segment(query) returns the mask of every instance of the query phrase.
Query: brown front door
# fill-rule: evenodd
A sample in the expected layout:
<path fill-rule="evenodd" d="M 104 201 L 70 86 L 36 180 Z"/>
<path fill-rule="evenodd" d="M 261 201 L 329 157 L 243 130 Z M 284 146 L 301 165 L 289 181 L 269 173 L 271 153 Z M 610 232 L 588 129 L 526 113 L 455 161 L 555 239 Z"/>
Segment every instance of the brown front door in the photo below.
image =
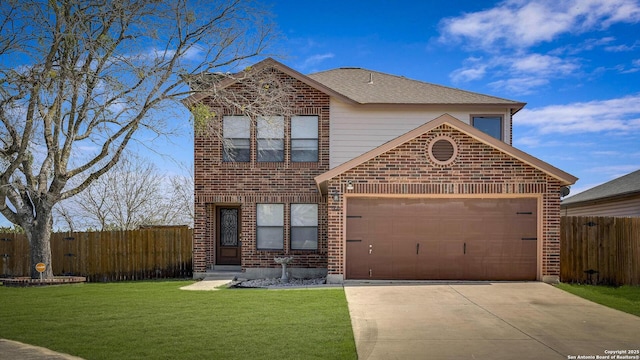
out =
<path fill-rule="evenodd" d="M 241 245 L 239 237 L 240 231 L 240 207 L 218 207 L 216 211 L 216 231 L 217 235 L 216 252 L 216 265 L 241 265 Z"/>

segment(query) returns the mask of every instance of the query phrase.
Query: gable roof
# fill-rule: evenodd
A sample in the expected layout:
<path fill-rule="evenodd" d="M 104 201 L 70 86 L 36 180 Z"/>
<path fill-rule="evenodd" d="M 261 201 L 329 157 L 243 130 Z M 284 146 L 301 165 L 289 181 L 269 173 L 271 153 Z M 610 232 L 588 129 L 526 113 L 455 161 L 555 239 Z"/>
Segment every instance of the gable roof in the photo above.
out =
<path fill-rule="evenodd" d="M 252 69 L 275 68 L 307 85 L 341 101 L 352 104 L 441 105 L 497 105 L 510 108 L 513 115 L 525 106 L 525 103 L 500 98 L 443 86 L 414 80 L 407 78 L 359 68 L 341 68 L 308 75 L 303 74 L 271 58 L 267 58 L 244 70 L 235 74 L 207 73 L 196 74 L 185 77 L 191 88 L 197 92 L 182 101 L 184 105 L 188 107 L 208 96 L 206 89 L 214 87 L 225 88 L 235 83 Z"/>
<path fill-rule="evenodd" d="M 610 181 L 587 190 L 563 200 L 561 205 L 566 205 L 618 197 L 635 194 L 636 193 L 640 194 L 640 170 L 636 170 L 636 171 Z"/>
<path fill-rule="evenodd" d="M 500 98 L 443 86 L 414 80 L 403 77 L 360 68 L 340 68 L 307 75 L 308 77 L 360 104 L 431 104 L 464 105 L 468 104 L 499 105 L 511 108 L 513 113 L 523 108 L 525 103 Z"/>
<path fill-rule="evenodd" d="M 241 79 L 250 71 L 255 69 L 257 70 L 271 67 L 280 71 L 300 81 L 305 84 L 326 94 L 337 98 L 348 103 L 355 103 L 355 100 L 350 99 L 319 82 L 271 58 L 268 58 L 248 67 L 244 70 L 233 74 L 211 73 L 204 73 L 188 76 L 187 81 L 192 89 L 197 92 L 182 101 L 184 105 L 188 107 L 207 97 L 209 94 L 208 89 L 215 87 L 222 89 L 237 83 Z"/>
<path fill-rule="evenodd" d="M 322 193 L 326 193 L 327 189 L 327 182 L 333 178 L 374 158 L 444 124 L 464 133 L 479 141 L 515 158 L 539 170 L 560 181 L 562 185 L 568 185 L 573 184 L 577 181 L 576 177 L 507 144 L 455 118 L 448 114 L 443 114 L 437 118 L 386 143 L 336 167 L 314 178 L 319 189 Z"/>

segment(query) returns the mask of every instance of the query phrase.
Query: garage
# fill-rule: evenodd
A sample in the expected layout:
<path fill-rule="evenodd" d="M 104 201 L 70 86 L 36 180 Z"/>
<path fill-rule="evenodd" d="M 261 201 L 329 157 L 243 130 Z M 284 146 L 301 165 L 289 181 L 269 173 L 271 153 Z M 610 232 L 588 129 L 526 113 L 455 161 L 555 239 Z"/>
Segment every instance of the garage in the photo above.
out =
<path fill-rule="evenodd" d="M 347 200 L 346 231 L 346 279 L 461 280 L 537 280 L 537 198 L 366 198 L 354 197 Z"/>

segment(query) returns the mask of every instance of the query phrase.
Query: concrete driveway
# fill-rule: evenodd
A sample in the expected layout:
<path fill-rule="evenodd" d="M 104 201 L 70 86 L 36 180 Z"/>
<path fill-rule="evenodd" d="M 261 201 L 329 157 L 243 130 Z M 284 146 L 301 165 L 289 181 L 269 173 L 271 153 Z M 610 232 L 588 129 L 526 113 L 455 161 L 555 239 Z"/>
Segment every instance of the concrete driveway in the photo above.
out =
<path fill-rule="evenodd" d="M 405 284 L 370 285 L 346 284 L 345 288 L 359 359 L 567 359 L 587 358 L 616 359 L 615 351 L 631 357 L 619 358 L 640 359 L 640 318 L 590 302 L 543 283 L 470 282 L 466 283 Z"/>

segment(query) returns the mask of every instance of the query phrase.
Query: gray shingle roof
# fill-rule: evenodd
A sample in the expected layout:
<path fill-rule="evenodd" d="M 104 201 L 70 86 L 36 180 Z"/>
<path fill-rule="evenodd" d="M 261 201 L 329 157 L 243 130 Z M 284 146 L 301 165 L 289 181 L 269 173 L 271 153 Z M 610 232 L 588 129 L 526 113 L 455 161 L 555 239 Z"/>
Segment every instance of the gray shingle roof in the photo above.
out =
<path fill-rule="evenodd" d="M 462 90 L 410 79 L 403 77 L 360 68 L 340 68 L 306 75 L 310 78 L 343 95 L 361 104 L 472 104 L 505 105 L 514 108 L 514 112 L 522 108 L 526 104 L 519 102 L 500 98 Z"/>
<path fill-rule="evenodd" d="M 640 170 L 636 171 L 602 184 L 580 193 L 563 200 L 561 205 L 566 205 L 618 196 L 631 194 L 640 192 Z"/>

